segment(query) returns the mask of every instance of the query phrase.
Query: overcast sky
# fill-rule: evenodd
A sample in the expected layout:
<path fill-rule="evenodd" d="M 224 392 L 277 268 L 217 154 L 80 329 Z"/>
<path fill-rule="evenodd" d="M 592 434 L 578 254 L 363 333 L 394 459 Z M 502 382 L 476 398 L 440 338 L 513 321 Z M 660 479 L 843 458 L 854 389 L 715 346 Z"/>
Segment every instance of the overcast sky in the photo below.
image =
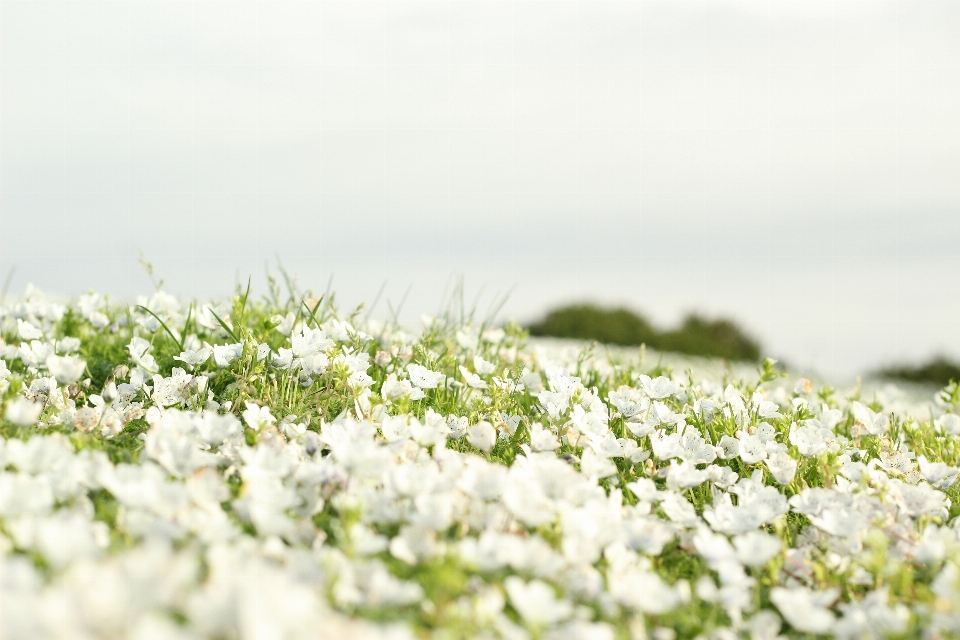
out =
<path fill-rule="evenodd" d="M 16 267 L 10 291 L 20 293 L 29 281 L 52 293 L 73 295 L 91 288 L 126 298 L 151 288 L 136 259 L 141 249 L 175 294 L 223 297 L 250 274 L 262 292 L 264 265 L 278 254 L 303 285 L 323 291 L 330 275 L 344 303 L 371 302 L 383 282 L 394 305 L 412 285 L 404 317 L 435 311 L 450 277 L 463 276 L 469 293 L 513 290 L 504 315 L 529 321 L 557 303 L 579 300 L 627 304 L 666 326 L 690 310 L 733 317 L 758 336 L 771 354 L 834 376 L 850 375 L 895 360 L 919 360 L 936 352 L 960 354 L 960 1 L 620 2 L 14 2 L 2 1 L 0 17 L 0 278 Z"/>

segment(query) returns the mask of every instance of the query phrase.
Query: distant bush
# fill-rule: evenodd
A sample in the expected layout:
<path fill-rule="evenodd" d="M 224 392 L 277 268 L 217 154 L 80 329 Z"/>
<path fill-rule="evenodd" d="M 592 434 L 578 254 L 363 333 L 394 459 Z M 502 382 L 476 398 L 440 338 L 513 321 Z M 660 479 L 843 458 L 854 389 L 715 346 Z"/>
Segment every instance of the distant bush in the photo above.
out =
<path fill-rule="evenodd" d="M 941 356 L 937 356 L 929 362 L 923 365 L 914 367 L 904 366 L 893 366 L 880 370 L 877 375 L 883 378 L 904 380 L 908 381 L 933 383 L 944 386 L 952 381 L 960 381 L 960 364 L 954 363 Z"/>
<path fill-rule="evenodd" d="M 573 305 L 550 311 L 543 320 L 529 327 L 530 335 L 595 340 L 603 343 L 628 346 L 650 343 L 659 335 L 646 319 L 626 309 L 605 309 L 590 305 Z"/>
<path fill-rule="evenodd" d="M 556 309 L 550 312 L 540 321 L 528 327 L 531 335 L 594 340 L 602 343 L 629 346 L 645 344 L 657 350 L 677 352 L 692 355 L 725 358 L 731 360 L 758 360 L 760 356 L 760 345 L 731 321 L 723 319 L 709 320 L 696 315 L 689 315 L 678 329 L 667 331 L 658 331 L 644 317 L 624 308 L 608 309 L 586 304 L 579 304 Z"/>
<path fill-rule="evenodd" d="M 649 344 L 659 350 L 680 352 L 695 355 L 718 357 L 733 360 L 758 360 L 760 356 L 760 345 L 732 322 L 724 319 L 708 320 L 695 315 L 689 315 L 679 329 L 662 333 L 657 341 Z"/>

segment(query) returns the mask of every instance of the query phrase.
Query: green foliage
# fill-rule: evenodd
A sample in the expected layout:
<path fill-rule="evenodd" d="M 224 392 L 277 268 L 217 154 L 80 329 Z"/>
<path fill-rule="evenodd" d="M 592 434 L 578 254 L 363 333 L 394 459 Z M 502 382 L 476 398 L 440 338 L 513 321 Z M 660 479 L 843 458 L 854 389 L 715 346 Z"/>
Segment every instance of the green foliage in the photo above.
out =
<path fill-rule="evenodd" d="M 532 336 L 546 336 L 594 340 L 604 343 L 629 346 L 652 343 L 657 337 L 657 332 L 646 319 L 624 308 L 605 309 L 590 305 L 573 305 L 550 311 L 543 320 L 530 326 L 529 331 Z"/>
<path fill-rule="evenodd" d="M 885 368 L 877 372 L 878 377 L 924 383 L 934 383 L 941 386 L 947 385 L 953 381 L 960 381 L 960 364 L 950 361 L 945 356 L 937 356 L 925 364 L 918 366 L 896 365 Z"/>
<path fill-rule="evenodd" d="M 230 498 L 219 503 L 222 519 L 271 552 L 289 550 L 292 564 L 315 553 L 326 575 L 318 584 L 336 611 L 327 612 L 410 628 L 416 637 L 482 637 L 525 626 L 533 640 L 554 632 L 523 607 L 506 580 L 516 576 L 531 585 L 535 579 L 576 608 L 572 616 L 609 625 L 616 637 L 721 638 L 743 616 L 784 612 L 771 593 L 801 579 L 803 589 L 839 588 L 838 603 L 826 607 L 834 616 L 878 589 L 887 588 L 892 606 L 908 605 L 912 617 L 908 634 L 926 623 L 925 612 L 951 605 L 930 587 L 943 573 L 942 564 L 905 562 L 901 547 L 921 539 L 928 524 L 942 526 L 960 515 L 960 482 L 943 488 L 944 505 L 887 530 L 885 513 L 907 498 L 897 493 L 902 471 L 887 471 L 897 481 L 883 484 L 879 463 L 898 451 L 913 454 L 904 464 L 914 478 L 920 456 L 949 467 L 960 465 L 960 438 L 945 437 L 946 422 L 891 414 L 880 399 L 780 380 L 786 376 L 775 360 L 760 360 L 758 345 L 730 321 L 690 316 L 676 329 L 661 331 L 628 309 L 606 310 L 585 304 L 556 310 L 528 330 L 533 333 L 723 358 L 721 380 L 698 379 L 692 363 L 682 376 L 663 352 L 645 363 L 645 350 L 606 354 L 595 342 L 571 350 L 562 344 L 554 356 L 562 359 L 565 375 L 525 346 L 527 331 L 511 322 L 502 328 L 448 311 L 409 336 L 395 320 L 387 324 L 359 320 L 360 310 L 341 316 L 332 303 L 334 294 L 291 293 L 286 303 L 273 282 L 270 300 L 258 301 L 243 289 L 208 314 L 199 303 L 164 311 L 163 299 L 153 306 L 103 307 L 111 321 L 96 326 L 73 307 L 45 327 L 50 338 L 81 338 L 78 355 L 87 364 L 81 379 L 56 387 L 57 396 L 30 394 L 46 404 L 36 427 L 0 417 L 0 438 L 25 440 L 66 436 L 85 461 L 109 466 L 149 464 L 191 452 L 150 437 L 172 428 L 164 422 L 149 425 L 145 411 L 160 404 L 164 387 L 175 379 L 188 380 L 167 408 L 239 415 L 251 403 L 271 409 L 270 424 L 255 426 L 246 415 L 242 437 L 230 442 L 235 454 L 216 467 Z M 709 584 L 735 592 L 716 561 L 718 546 L 693 538 L 725 505 L 750 516 L 752 498 L 699 473 L 732 472 L 743 487 L 759 482 L 785 505 L 759 530 L 776 536 L 788 553 L 777 553 L 763 564 L 744 564 L 740 590 L 751 602 L 743 612 L 710 594 Z M 825 518 L 788 509 L 785 501 L 812 488 L 884 507 L 870 529 L 858 533 L 863 551 L 840 556 L 819 524 Z M 256 474 L 271 471 L 273 458 L 256 459 L 255 453 L 284 450 L 299 456 L 302 471 L 288 474 L 284 487 L 320 499 L 276 515 L 298 521 L 295 535 L 269 536 L 269 521 L 253 521 L 249 505 L 262 507 L 274 498 L 257 498 Z M 122 555 L 140 545 L 126 497 L 97 484 L 82 498 L 71 498 L 57 508 L 82 507 L 101 535 L 103 556 Z M 470 495 L 463 459 L 450 451 L 471 454 L 496 465 L 531 467 L 533 461 L 554 455 L 588 481 L 583 485 L 552 467 L 536 476 L 509 473 L 500 501 Z M 554 558 L 575 556 L 622 521 L 578 522 L 613 509 L 631 528 L 629 550 L 607 540 L 585 575 L 620 600 L 585 595 L 576 571 L 553 573 Z M 774 430 L 765 461 L 734 455 L 681 465 L 664 442 L 683 428 L 683 455 L 690 455 L 701 435 L 708 454 L 724 437 L 746 439 L 763 422 Z M 337 437 L 330 423 L 372 422 L 381 432 L 368 443 L 390 453 L 378 459 L 386 467 L 354 473 L 352 458 L 373 450 L 329 444 Z M 563 507 L 535 527 L 511 516 L 507 495 L 519 479 Z M 622 590 L 629 575 L 653 575 L 677 598 L 670 608 L 656 614 Z M 79 411 L 91 412 L 112 380 L 120 387 L 113 410 L 123 412 L 123 430 L 105 436 L 104 419 L 80 429 Z M 432 442 L 416 434 L 438 417 L 448 425 L 490 423 L 497 434 L 488 446 L 468 434 Z M 278 365 L 279 356 L 296 346 L 302 355 L 311 327 L 332 338 L 321 351 L 325 365 L 302 376 L 303 365 Z M 376 600 L 386 587 L 379 583 L 369 596 L 350 599 L 351 579 L 417 584 L 423 598 L 392 602 Z M 2 408 L 51 371 L 10 359 Z M 187 520 L 174 500 L 188 494 L 199 476 L 165 477 L 157 488 L 187 484 L 186 494 L 156 492 L 156 503 L 171 502 L 169 519 L 178 528 Z M 866 433 L 849 405 L 856 399 L 889 418 L 880 431 Z M 600 478 L 590 428 L 619 444 Z M 183 352 L 235 342 L 241 347 L 226 361 L 216 355 L 192 364 Z M 10 546 L 54 582 L 60 569 L 33 549 Z M 397 439 L 384 430 L 388 417 L 409 417 L 413 435 Z M 453 509 L 450 523 L 438 529 L 415 524 L 412 518 Z M 426 368 L 440 379 L 412 394 L 412 364 Z M 960 384 L 939 391 L 938 406 L 960 412 Z M 776 476 L 770 451 L 785 454 L 797 464 L 787 476 Z M 643 536 L 659 527 L 672 533 L 662 549 L 644 546 Z M 356 524 L 392 541 L 377 551 L 353 530 Z M 639 414 L 618 410 L 613 394 L 645 401 Z M 539 539 L 544 550 L 527 559 L 518 557 L 521 541 Z M 426 553 L 417 552 L 416 563 L 393 540 L 414 547 L 427 538 Z M 424 484 L 408 471 L 443 474 L 443 483 Z M 204 547 L 189 537 L 177 542 L 180 553 L 189 554 Z M 698 526 L 679 523 L 678 504 L 688 507 Z M 134 336 L 150 343 L 146 356 L 132 355 Z M 548 449 L 533 439 L 546 430 L 559 439 Z M 166 613 L 185 628 L 192 620 L 176 608 Z M 827 421 L 830 407 L 842 414 L 817 431 L 808 422 Z M 13 540 L 12 527 L 0 518 L 0 541 Z M 783 638 L 806 638 L 795 626 L 783 626 Z M 205 553 L 197 554 L 201 582 L 207 581 Z M 135 371 L 139 358 L 156 359 L 148 370 Z M 406 515 L 374 510 L 381 501 Z M 849 516 L 833 506 L 829 523 Z M 19 339 L 9 325 L 3 331 L 12 345 Z M 490 531 L 495 551 L 479 542 Z M 714 530 L 736 545 L 737 534 Z M 19 462 L 0 469 L 12 478 Z M 728 360 L 753 360 L 749 366 L 732 365 Z M 643 479 L 658 497 L 643 494 Z"/>
<path fill-rule="evenodd" d="M 709 320 L 696 315 L 689 315 L 679 329 L 660 334 L 658 342 L 650 343 L 652 347 L 665 351 L 670 351 L 708 357 L 717 357 L 733 360 L 745 360 L 754 361 L 760 358 L 760 346 L 756 341 L 748 336 L 733 322 L 725 319 Z"/>
<path fill-rule="evenodd" d="M 699 356 L 724 358 L 730 360 L 757 361 L 760 356 L 760 345 L 733 322 L 726 319 L 710 320 L 695 314 L 689 315 L 678 328 L 666 331 L 659 331 L 642 316 L 623 308 L 607 309 L 587 304 L 579 304 L 556 309 L 548 313 L 545 318 L 529 327 L 530 335 L 593 340 L 603 343 L 627 346 L 637 346 L 644 344 L 661 351 L 669 351 Z"/>

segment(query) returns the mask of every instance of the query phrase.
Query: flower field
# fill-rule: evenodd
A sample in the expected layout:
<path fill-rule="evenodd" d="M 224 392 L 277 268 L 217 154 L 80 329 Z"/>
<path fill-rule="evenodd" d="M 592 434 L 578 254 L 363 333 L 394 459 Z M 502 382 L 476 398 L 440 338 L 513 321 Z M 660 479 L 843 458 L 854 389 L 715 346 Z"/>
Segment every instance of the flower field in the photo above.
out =
<path fill-rule="evenodd" d="M 842 393 L 778 371 L 770 359 L 753 369 L 674 370 L 647 354 L 532 340 L 515 324 L 496 326 L 463 312 L 425 319 L 420 332 L 337 309 L 332 299 L 272 289 L 262 301 L 243 293 L 224 303 L 189 303 L 159 291 L 131 305 L 117 305 L 94 293 L 62 305 L 33 290 L 0 308 L 0 638 L 496 638 L 607 639 L 620 638 L 951 638 L 960 636 L 960 386 L 952 384 L 926 400 L 926 412 L 907 412 L 859 390 Z"/>

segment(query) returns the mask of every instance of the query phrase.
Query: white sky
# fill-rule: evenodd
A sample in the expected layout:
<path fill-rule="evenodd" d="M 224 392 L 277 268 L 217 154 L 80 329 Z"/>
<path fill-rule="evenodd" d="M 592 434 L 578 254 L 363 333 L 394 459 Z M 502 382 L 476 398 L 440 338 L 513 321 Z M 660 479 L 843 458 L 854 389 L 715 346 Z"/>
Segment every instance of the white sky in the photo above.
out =
<path fill-rule="evenodd" d="M 4 2 L 0 3 L 0 278 L 16 265 L 12 292 L 31 282 L 52 293 L 75 294 L 92 288 L 127 298 L 151 288 L 136 259 L 142 249 L 175 294 L 221 297 L 251 273 L 263 292 L 263 267 L 278 254 L 303 285 L 323 291 L 332 272 L 339 297 L 347 303 L 371 302 L 384 281 L 395 305 L 412 284 L 405 317 L 435 311 L 450 276 L 463 275 L 469 293 L 514 290 L 504 313 L 525 322 L 558 303 L 580 300 L 627 304 L 666 325 L 690 310 L 735 318 L 759 337 L 772 355 L 834 375 L 849 375 L 894 360 L 919 360 L 938 351 L 960 354 L 960 2 L 895 1 L 443 2 Z"/>

